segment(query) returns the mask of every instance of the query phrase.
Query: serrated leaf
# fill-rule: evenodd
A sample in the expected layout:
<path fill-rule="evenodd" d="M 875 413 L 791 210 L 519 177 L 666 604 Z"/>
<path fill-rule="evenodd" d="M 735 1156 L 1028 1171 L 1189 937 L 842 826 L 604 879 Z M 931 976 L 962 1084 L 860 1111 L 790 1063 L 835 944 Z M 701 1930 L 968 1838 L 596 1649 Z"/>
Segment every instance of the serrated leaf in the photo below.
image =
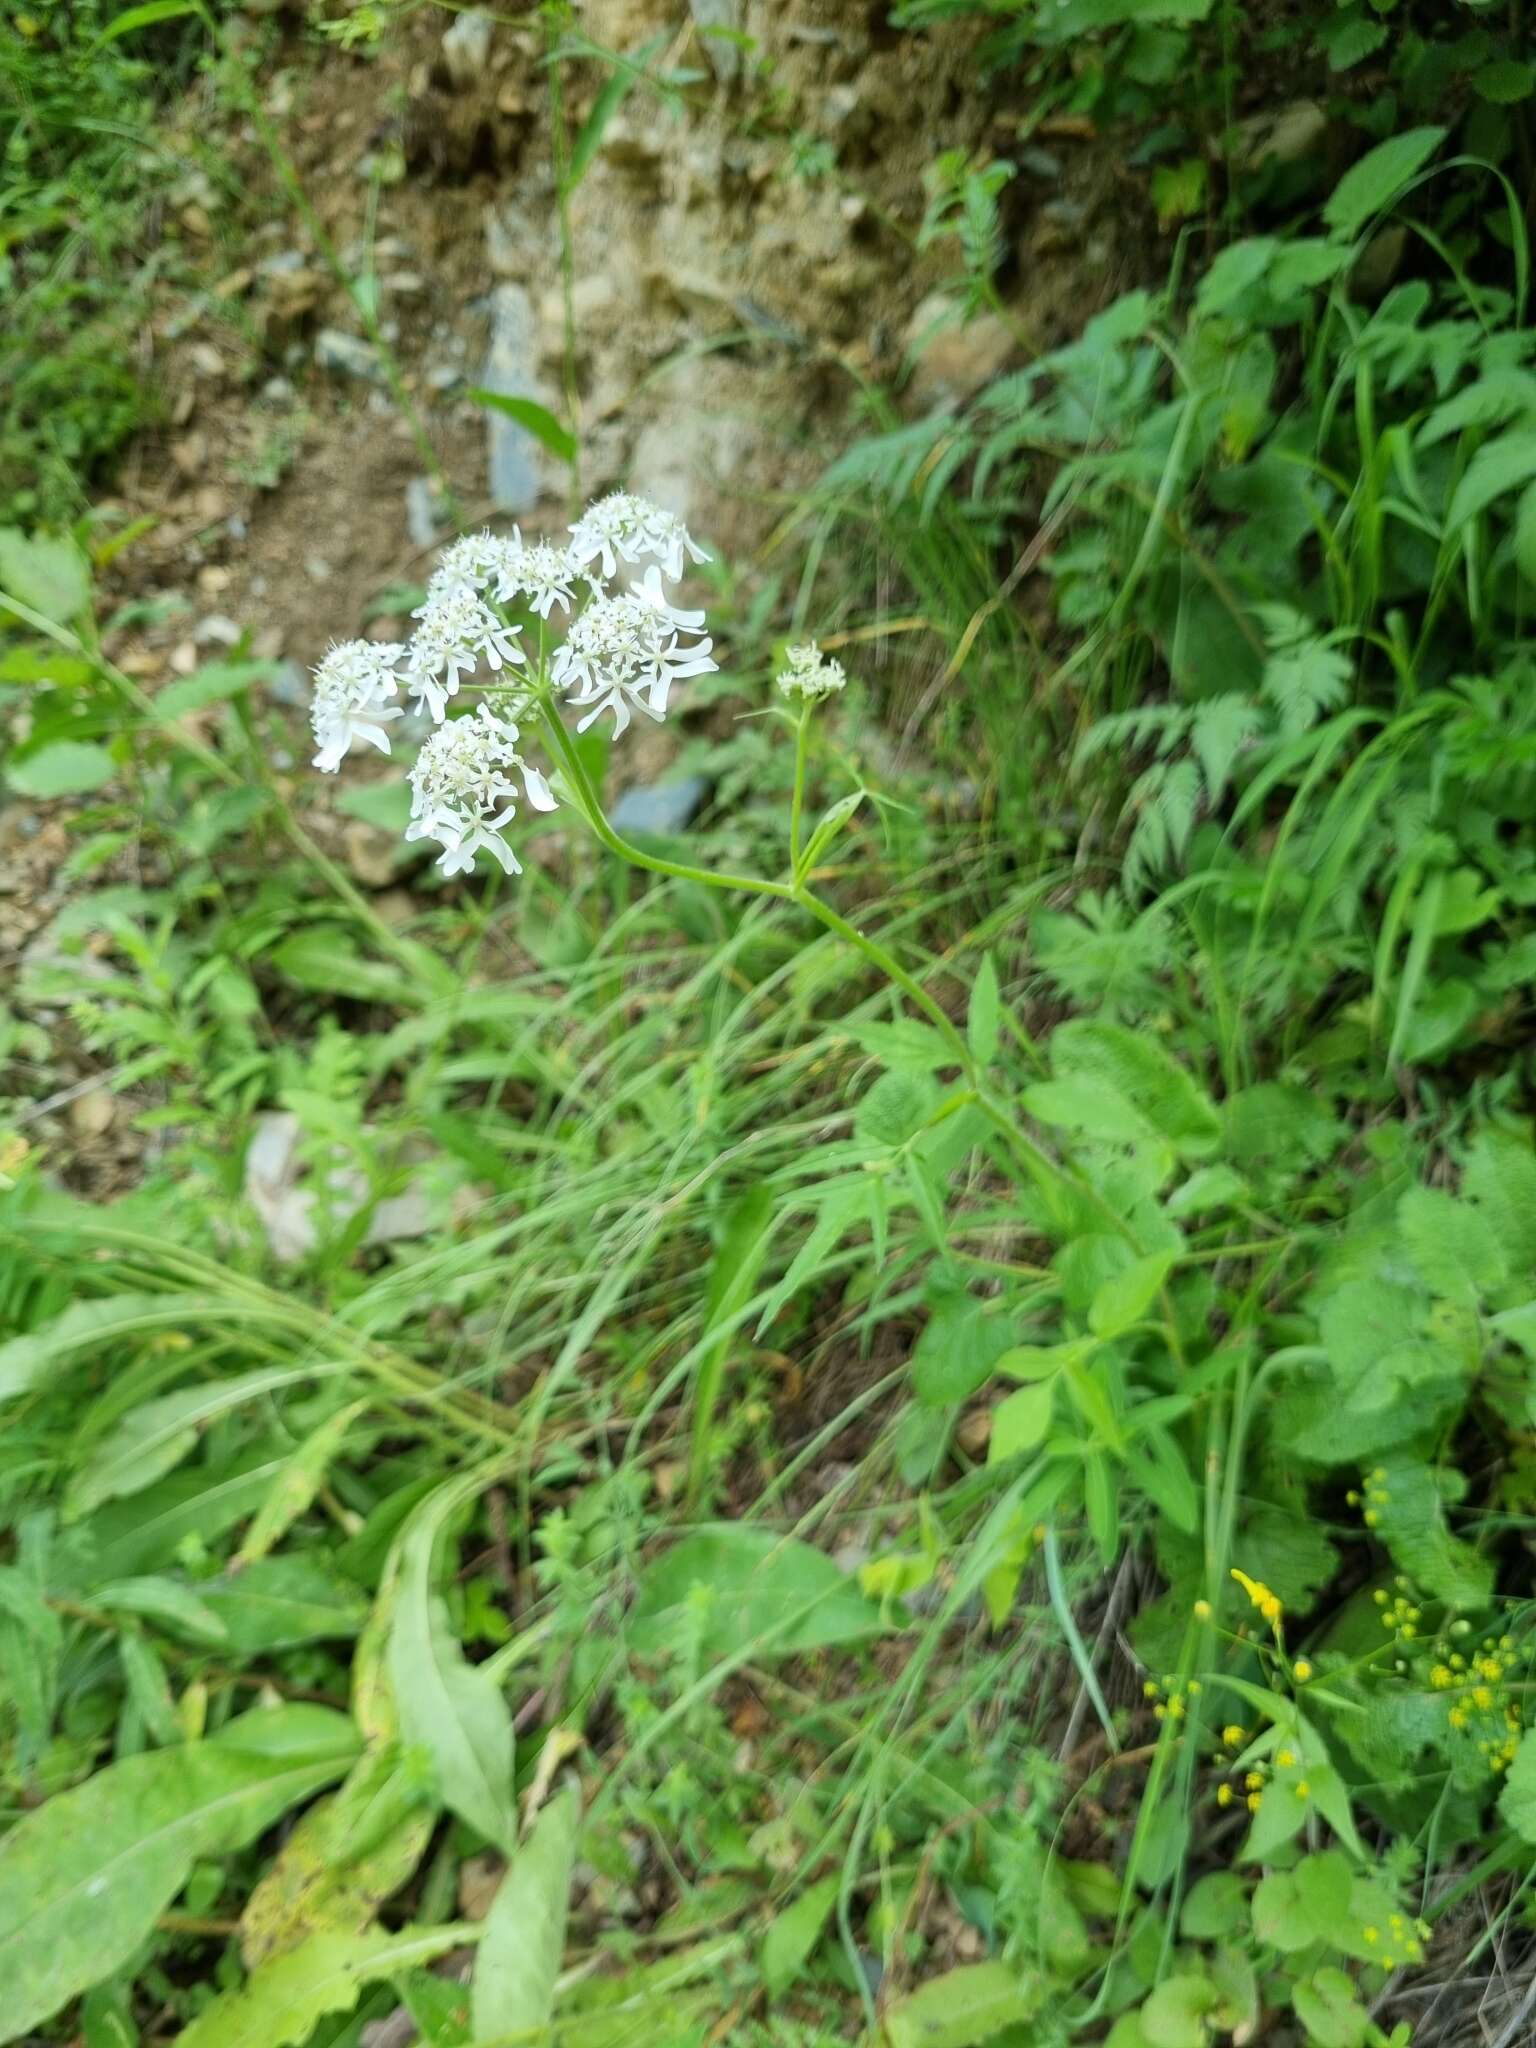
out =
<path fill-rule="evenodd" d="M 258 1971 L 242 1989 L 217 1999 L 176 2037 L 174 2048 L 295 2048 L 308 2040 L 318 2021 L 328 2015 L 353 2011 L 365 1984 L 423 1966 L 451 1949 L 477 1939 L 481 1930 L 471 1925 L 453 1924 L 431 1928 L 375 1929 L 362 1934 L 321 1932 Z"/>
<path fill-rule="evenodd" d="M 513 1786 L 514 1736 L 510 1712 L 494 1680 L 467 1662 L 452 1632 L 445 1600 L 437 1589 L 447 1524 L 473 1500 L 482 1483 L 474 1473 L 438 1486 L 410 1517 L 397 1546 L 398 1588 L 386 1662 L 405 1746 L 419 1748 L 430 1758 L 442 1802 L 481 1835 L 510 1856 L 517 1840 L 517 1818 Z"/>
<path fill-rule="evenodd" d="M 62 740 L 51 742 L 18 759 L 8 760 L 4 777 L 18 794 L 46 802 L 65 796 L 90 794 L 104 785 L 116 773 L 116 764 L 107 747 L 82 741 Z"/>
<path fill-rule="evenodd" d="M 571 1782 L 543 1809 L 527 1841 L 516 1852 L 486 1918 L 472 1984 L 471 2006 L 473 2039 L 488 2043 L 546 2027 L 550 2019 L 564 1947 L 571 1877 L 580 1815 L 580 1793 Z"/>
<path fill-rule="evenodd" d="M 881 1074 L 860 1100 L 854 1119 L 855 1136 L 867 1145 L 894 1148 L 903 1144 L 924 1127 L 937 1101 L 937 1092 L 930 1080 L 911 1072 L 892 1071 Z"/>
<path fill-rule="evenodd" d="M 1442 126 L 1426 126 L 1400 132 L 1373 148 L 1342 177 L 1324 207 L 1324 220 L 1337 237 L 1351 238 L 1394 199 L 1436 151 L 1446 132 Z"/>
<path fill-rule="evenodd" d="M 0 1979 L 7 1993 L 0 2014 L 0 2040 L 14 2040 L 130 1960 L 199 1859 L 232 1853 L 254 1839 L 288 1808 L 342 1774 L 358 1751 L 357 1733 L 347 1718 L 316 1706 L 291 1705 L 247 1713 L 205 1741 L 126 1758 L 27 1815 L 8 1833 L 0 1860 Z"/>

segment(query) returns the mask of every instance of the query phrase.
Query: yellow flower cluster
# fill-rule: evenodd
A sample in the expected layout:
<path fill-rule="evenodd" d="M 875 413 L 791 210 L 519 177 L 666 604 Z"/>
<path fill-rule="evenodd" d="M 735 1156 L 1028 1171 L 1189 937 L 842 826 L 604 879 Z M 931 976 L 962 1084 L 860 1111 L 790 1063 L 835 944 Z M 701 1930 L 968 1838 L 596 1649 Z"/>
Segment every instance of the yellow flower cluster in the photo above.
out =
<path fill-rule="evenodd" d="M 1386 1943 L 1382 1946 L 1382 1934 L 1379 1926 L 1367 1925 L 1361 1930 L 1364 1941 L 1374 1950 L 1380 1947 L 1380 1955 L 1373 1955 L 1372 1960 L 1388 1971 L 1406 1962 L 1416 1964 L 1423 1960 L 1424 1953 L 1423 1942 L 1428 1939 L 1431 1930 L 1427 1922 L 1420 1920 L 1410 1925 L 1401 1914 L 1393 1913 L 1389 1917 Z"/>
<path fill-rule="evenodd" d="M 1468 1656 L 1437 1643 L 1437 1660 L 1427 1672 L 1432 1689 L 1453 1694 L 1447 1718 L 1449 1726 L 1457 1732 L 1476 1732 L 1478 1752 L 1487 1759 L 1489 1769 L 1496 1774 L 1505 1770 L 1514 1759 L 1523 1729 L 1521 1705 L 1508 1681 L 1520 1665 L 1511 1637 L 1484 1638 L 1477 1653 Z"/>
<path fill-rule="evenodd" d="M 1161 1684 L 1149 1678 L 1143 1685 L 1143 1696 L 1153 1703 L 1154 1717 L 1160 1721 L 1181 1721 L 1186 1717 L 1188 1699 L 1199 1696 L 1202 1688 L 1199 1679 L 1189 1679 L 1181 1689 L 1176 1677 L 1164 1677 Z"/>
<path fill-rule="evenodd" d="M 1283 1614 L 1283 1606 L 1278 1596 L 1264 1583 L 1253 1579 L 1241 1570 L 1234 1568 L 1230 1575 L 1242 1588 L 1265 1621 L 1278 1630 Z"/>

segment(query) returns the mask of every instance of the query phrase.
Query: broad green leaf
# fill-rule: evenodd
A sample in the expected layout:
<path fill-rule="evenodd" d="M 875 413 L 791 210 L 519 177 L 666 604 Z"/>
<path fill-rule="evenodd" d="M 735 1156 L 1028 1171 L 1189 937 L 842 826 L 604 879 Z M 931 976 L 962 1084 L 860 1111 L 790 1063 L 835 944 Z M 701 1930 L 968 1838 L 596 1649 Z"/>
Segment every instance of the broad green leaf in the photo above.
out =
<path fill-rule="evenodd" d="M 1298 1952 L 1327 1939 L 1348 1914 L 1353 1879 L 1350 1864 L 1340 1852 L 1331 1851 L 1304 1859 L 1293 1871 L 1273 1872 L 1261 1879 L 1253 1894 L 1252 1908 L 1255 1938 L 1284 1952 Z"/>
<path fill-rule="evenodd" d="M 995 1060 L 999 1047 L 1001 1007 L 997 970 L 992 956 L 989 952 L 984 958 L 972 990 L 966 1025 L 969 1048 L 978 1065 L 985 1068 Z"/>
<path fill-rule="evenodd" d="M 1248 1915 L 1248 1892 L 1236 1874 L 1223 1871 L 1208 1874 L 1197 1881 L 1185 1899 L 1180 1915 L 1180 1928 L 1186 1939 L 1212 1941 L 1235 1933 L 1246 1926 Z"/>
<path fill-rule="evenodd" d="M 317 1706 L 289 1705 L 247 1713 L 205 1741 L 135 1756 L 113 1764 L 24 1817 L 6 1836 L 0 1860 L 0 1981 L 5 1987 L 0 2040 L 16 2040 L 91 1985 L 109 1977 L 134 1955 L 199 1859 L 228 1854 L 252 1841 L 286 1810 L 344 1773 L 358 1749 L 356 1732 L 348 1719 Z"/>
<path fill-rule="evenodd" d="M 182 1734 L 165 1664 L 152 1644 L 140 1633 L 131 1630 L 120 1634 L 117 1639 L 118 1654 L 128 1694 L 153 1742 L 159 1747 L 169 1747 L 181 1741 Z"/>
<path fill-rule="evenodd" d="M 90 598 L 90 570 L 88 560 L 75 542 L 67 536 L 27 535 L 15 528 L 0 528 L 0 588 L 57 625 L 68 626 L 87 608 Z"/>
<path fill-rule="evenodd" d="M 241 1917 L 241 1950 L 247 1969 L 254 1970 L 320 1931 L 357 1934 L 370 1924 L 386 1900 L 411 1878 L 433 1832 L 439 1812 L 405 1770 L 396 1744 L 366 1750 L 343 1785 L 304 1813 L 251 1893 Z"/>
<path fill-rule="evenodd" d="M 317 1557 L 285 1556 L 259 1560 L 240 1570 L 198 1585 L 199 1597 L 223 1626 L 230 1646 L 242 1656 L 259 1656 L 307 1642 L 355 1638 L 367 1618 L 368 1604 L 357 1585 L 335 1573 Z"/>
<path fill-rule="evenodd" d="M 1175 1975 L 1167 1978 L 1152 1991 L 1140 2010 L 1141 2029 L 1150 2048 L 1206 2048 L 1207 2038 L 1206 2017 L 1217 2002 L 1218 1993 L 1207 1976 Z"/>
<path fill-rule="evenodd" d="M 1370 151 L 1343 176 L 1324 206 L 1324 221 L 1337 237 L 1351 238 L 1396 197 L 1436 151 L 1446 132 L 1443 127 L 1425 126 L 1396 133 Z"/>
<path fill-rule="evenodd" d="M 1512 104 L 1530 97 L 1536 90 L 1536 67 L 1525 61 L 1506 58 L 1496 60 L 1481 67 L 1473 76 L 1473 86 L 1480 96 L 1496 104 Z"/>
<path fill-rule="evenodd" d="M 314 1370 L 306 1367 L 274 1367 L 184 1388 L 145 1403 L 129 1412 L 94 1450 L 65 1493 L 65 1515 L 72 1519 L 88 1513 L 112 1498 L 136 1493 L 165 1475 L 194 1448 L 203 1429 L 217 1417 L 281 1388 L 310 1381 Z"/>
<path fill-rule="evenodd" d="M 879 1076 L 859 1103 L 855 1118 L 855 1135 L 869 1145 L 895 1148 L 904 1144 L 925 1126 L 938 1100 L 937 1091 L 926 1077 L 907 1071 L 889 1071 Z"/>
<path fill-rule="evenodd" d="M 572 1781 L 545 1806 L 528 1839 L 517 1851 L 487 1914 L 473 1978 L 471 2005 L 473 2040 L 488 2043 L 548 2026 L 553 2008 L 555 1988 L 563 1956 L 570 1887 L 580 1814 L 580 1791 Z"/>
<path fill-rule="evenodd" d="M 1042 1981 L 1034 1975 L 1021 1976 L 1005 1964 L 993 1961 L 951 1969 L 891 2005 L 885 2024 L 889 2048 L 980 2048 L 1004 2029 L 1029 2023 L 1041 2010 L 1045 1996 Z"/>
<path fill-rule="evenodd" d="M 467 394 L 471 400 L 501 413 L 519 425 L 560 461 L 570 465 L 576 461 L 577 444 L 574 436 L 547 408 L 530 398 L 499 393 L 482 387 L 471 387 Z"/>
<path fill-rule="evenodd" d="M 185 1586 L 164 1577 L 147 1576 L 109 1584 L 92 1591 L 92 1604 L 109 1613 L 133 1615 L 152 1622 L 189 1641 L 206 1645 L 222 1644 L 228 1640 L 228 1631 L 218 1614 Z"/>
<path fill-rule="evenodd" d="M 42 746 L 35 751 L 6 763 L 5 778 L 18 794 L 43 801 L 91 793 L 111 779 L 117 766 L 106 746 L 74 740 L 60 740 Z"/>
<path fill-rule="evenodd" d="M 1144 1318 L 1158 1297 L 1174 1262 L 1175 1253 L 1159 1252 L 1139 1258 L 1121 1272 L 1110 1277 L 1098 1289 L 1090 1306 L 1088 1320 L 1091 1331 L 1101 1339 L 1111 1339 L 1122 1334 Z"/>
<path fill-rule="evenodd" d="M 451 1949 L 476 1940 L 481 1930 L 472 1925 L 452 1924 L 432 1928 L 374 1929 L 358 1935 L 324 1930 L 259 1970 L 242 1989 L 215 2000 L 177 2037 L 173 2048 L 295 2048 L 308 2041 L 317 2023 L 327 2015 L 353 2011 L 364 1985 L 425 1965 Z"/>
<path fill-rule="evenodd" d="M 1048 1379 L 1021 1386 L 994 1410 L 988 1449 L 988 1464 L 996 1463 L 1037 1447 L 1049 1432 L 1053 1408 L 1054 1382 Z"/>
<path fill-rule="evenodd" d="M 706 1659 L 717 1662 L 747 1653 L 762 1660 L 864 1639 L 882 1631 L 882 1614 L 825 1553 L 806 1543 L 749 1523 L 731 1523 L 699 1528 L 670 1547 L 641 1571 L 630 1626 L 631 1645 L 644 1656 L 665 1648 L 684 1629 Z"/>
<path fill-rule="evenodd" d="M 494 1680 L 467 1662 L 452 1632 L 446 1603 L 436 1585 L 445 1570 L 445 1527 L 482 1489 L 479 1474 L 470 1474 L 439 1486 L 412 1515 L 400 1538 L 397 1553 L 398 1589 L 386 1663 L 405 1745 L 421 1749 L 430 1758 L 442 1801 L 461 1819 L 510 1857 L 517 1840 L 517 1813 L 513 1787 L 514 1737 L 510 1712 Z"/>
<path fill-rule="evenodd" d="M 1359 2001 L 1349 1977 L 1335 1967 L 1326 1967 L 1292 1987 L 1292 2003 L 1297 2016 L 1315 2048 L 1363 2048 L 1368 2040 L 1381 2037 L 1365 2007 Z"/>
<path fill-rule="evenodd" d="M 1011 1326 L 1006 1318 L 988 1314 L 986 1305 L 974 1296 L 964 1295 L 941 1297 L 918 1341 L 912 1356 L 912 1382 L 917 1401 L 928 1407 L 950 1406 L 967 1399 L 990 1379 L 1001 1356 L 1010 1349 Z"/>
<path fill-rule="evenodd" d="M 234 1561 L 238 1565 L 249 1565 L 271 1550 L 314 1499 L 352 1424 L 369 1408 L 368 1400 L 351 1403 L 329 1416 L 307 1435 L 285 1462 L 244 1535 Z"/>
<path fill-rule="evenodd" d="M 1500 498 L 1515 490 L 1525 491 L 1536 479 L 1536 428 L 1524 427 L 1509 431 L 1485 443 L 1473 457 L 1455 489 L 1446 516 L 1447 537 L 1455 537 L 1460 530 Z"/>
<path fill-rule="evenodd" d="M 763 1941 L 761 1961 L 763 1979 L 770 1997 L 777 1998 L 795 1982 L 818 1945 L 837 1902 L 842 1880 L 834 1874 L 804 1889 L 789 1906 L 774 1916 Z"/>

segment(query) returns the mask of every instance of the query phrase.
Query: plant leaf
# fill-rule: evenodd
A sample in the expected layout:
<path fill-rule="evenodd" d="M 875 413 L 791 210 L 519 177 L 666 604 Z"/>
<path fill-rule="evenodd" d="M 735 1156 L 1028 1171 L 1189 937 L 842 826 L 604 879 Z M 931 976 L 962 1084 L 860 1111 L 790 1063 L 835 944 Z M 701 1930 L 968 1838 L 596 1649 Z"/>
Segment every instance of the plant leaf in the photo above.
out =
<path fill-rule="evenodd" d="M 446 1603 L 435 1587 L 445 1526 L 481 1489 L 479 1474 L 470 1474 L 439 1487 L 417 1508 L 402 1532 L 397 1551 L 399 1583 L 386 1663 L 405 1745 L 419 1747 L 431 1758 L 443 1804 L 510 1857 L 518 1835 L 513 1787 L 514 1735 L 509 1710 L 495 1682 L 467 1662 L 451 1631 Z"/>
<path fill-rule="evenodd" d="M 359 1935 L 325 1930 L 258 1971 L 240 1991 L 225 1995 L 208 2007 L 176 2039 L 175 2048 L 292 2048 L 308 2040 L 317 2022 L 328 2014 L 352 2011 L 365 1984 L 428 1964 L 452 1948 L 476 1939 L 480 1930 L 472 1925 L 451 1924 L 432 1928 L 376 1929 Z"/>
<path fill-rule="evenodd" d="M 535 438 L 545 449 L 567 465 L 573 464 L 577 454 L 576 438 L 546 407 L 527 397 L 498 393 L 479 386 L 468 389 L 467 397 L 510 418 Z"/>
<path fill-rule="evenodd" d="M 779 1657 L 833 1644 L 861 1640 L 883 1630 L 879 1606 L 868 1600 L 827 1555 L 808 1544 L 748 1523 L 710 1525 L 687 1535 L 642 1570 L 631 1618 L 630 1641 L 643 1655 L 664 1647 L 685 1627 L 705 1658 L 717 1662 L 747 1651 L 760 1658 Z"/>
<path fill-rule="evenodd" d="M 580 1814 L 580 1791 L 573 1781 L 560 1790 L 541 1813 L 526 1843 L 516 1853 L 486 1918 L 473 1980 L 471 2006 L 473 2040 L 484 2043 L 541 2029 L 549 2023 L 564 1946 L 570 1886 Z"/>
<path fill-rule="evenodd" d="M 45 802 L 62 796 L 90 794 L 111 779 L 117 766 L 108 749 L 98 744 L 72 740 L 59 740 L 45 745 L 20 758 L 9 761 L 5 770 L 6 778 L 15 792 Z"/>
<path fill-rule="evenodd" d="M 89 561 L 71 537 L 22 533 L 18 528 L 0 528 L 0 588 L 57 625 L 68 626 L 89 604 L 91 587 Z"/>
<path fill-rule="evenodd" d="M 821 1939 L 836 1904 L 842 1880 L 834 1874 L 808 1887 L 782 1912 L 773 1917 L 764 1940 L 761 1957 L 762 1976 L 770 1997 L 777 1998 L 795 1982 Z"/>
<path fill-rule="evenodd" d="M 1045 1992 L 1038 1977 L 1018 1975 L 1004 1963 L 991 1961 L 949 1970 L 893 2004 L 886 2017 L 886 2033 L 891 2048 L 979 2048 L 1004 2029 L 1028 2022 L 1040 2012 Z"/>
<path fill-rule="evenodd" d="M 7 1834 L 0 1862 L 0 1978 L 7 1990 L 0 2016 L 0 2040 L 12 2041 L 60 2009 L 69 1999 L 118 1970 L 148 1936 L 158 1915 L 184 1885 L 195 1860 L 230 1853 L 254 1839 L 288 1808 L 342 1774 L 357 1753 L 358 1739 L 349 1719 L 316 1705 L 287 1705 L 248 1712 L 205 1741 L 134 1756 L 113 1764 L 26 1816 Z"/>
<path fill-rule="evenodd" d="M 1370 151 L 1344 174 L 1324 207 L 1324 221 L 1338 238 L 1352 238 L 1379 212 L 1389 204 L 1435 152 L 1447 131 L 1441 126 L 1425 126 L 1397 133 Z"/>

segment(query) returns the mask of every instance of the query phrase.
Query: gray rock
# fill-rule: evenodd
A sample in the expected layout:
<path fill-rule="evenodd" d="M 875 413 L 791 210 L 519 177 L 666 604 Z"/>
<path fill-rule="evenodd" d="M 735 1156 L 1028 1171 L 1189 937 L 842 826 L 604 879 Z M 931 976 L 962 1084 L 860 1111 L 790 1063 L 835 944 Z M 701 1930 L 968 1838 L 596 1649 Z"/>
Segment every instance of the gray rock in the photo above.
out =
<path fill-rule="evenodd" d="M 491 340 L 481 384 L 499 395 L 529 397 L 535 396 L 536 325 L 533 306 L 527 292 L 519 284 L 497 284 L 491 295 Z M 489 488 L 498 509 L 522 515 L 531 511 L 538 499 L 540 486 L 533 439 L 523 428 L 493 409 L 487 408 Z"/>
<path fill-rule="evenodd" d="M 634 787 L 622 793 L 612 809 L 611 822 L 615 830 L 621 833 L 664 836 L 683 832 L 702 807 L 709 796 L 709 785 L 703 777 L 693 775 L 668 784 Z"/>
<path fill-rule="evenodd" d="M 734 34 L 705 34 L 702 39 L 716 76 L 724 83 L 737 77 L 741 67 L 742 48 L 732 37 L 742 29 L 742 0 L 689 0 L 691 16 L 701 30 L 724 29 Z"/>
<path fill-rule="evenodd" d="M 381 381 L 382 374 L 375 350 L 368 342 L 338 329 L 321 328 L 315 337 L 314 350 L 315 360 L 320 367 L 338 374 L 352 376 L 371 382 Z"/>
<path fill-rule="evenodd" d="M 445 392 L 453 389 L 463 381 L 463 373 L 461 369 L 451 364 L 434 364 L 426 370 L 424 380 L 428 389 L 434 392 Z"/>
<path fill-rule="evenodd" d="M 415 477 L 408 482 L 405 493 L 407 535 L 414 547 L 429 548 L 436 539 L 439 525 L 437 497 L 432 480 L 426 477 Z"/>
<path fill-rule="evenodd" d="M 442 37 L 441 48 L 444 65 L 453 84 L 460 87 L 471 86 L 483 73 L 489 60 L 493 31 L 491 18 L 475 9 L 458 15 Z"/>
<path fill-rule="evenodd" d="M 290 708 L 307 707 L 310 697 L 310 683 L 306 672 L 297 661 L 289 659 L 281 662 L 266 684 L 267 694 L 273 701 Z"/>

